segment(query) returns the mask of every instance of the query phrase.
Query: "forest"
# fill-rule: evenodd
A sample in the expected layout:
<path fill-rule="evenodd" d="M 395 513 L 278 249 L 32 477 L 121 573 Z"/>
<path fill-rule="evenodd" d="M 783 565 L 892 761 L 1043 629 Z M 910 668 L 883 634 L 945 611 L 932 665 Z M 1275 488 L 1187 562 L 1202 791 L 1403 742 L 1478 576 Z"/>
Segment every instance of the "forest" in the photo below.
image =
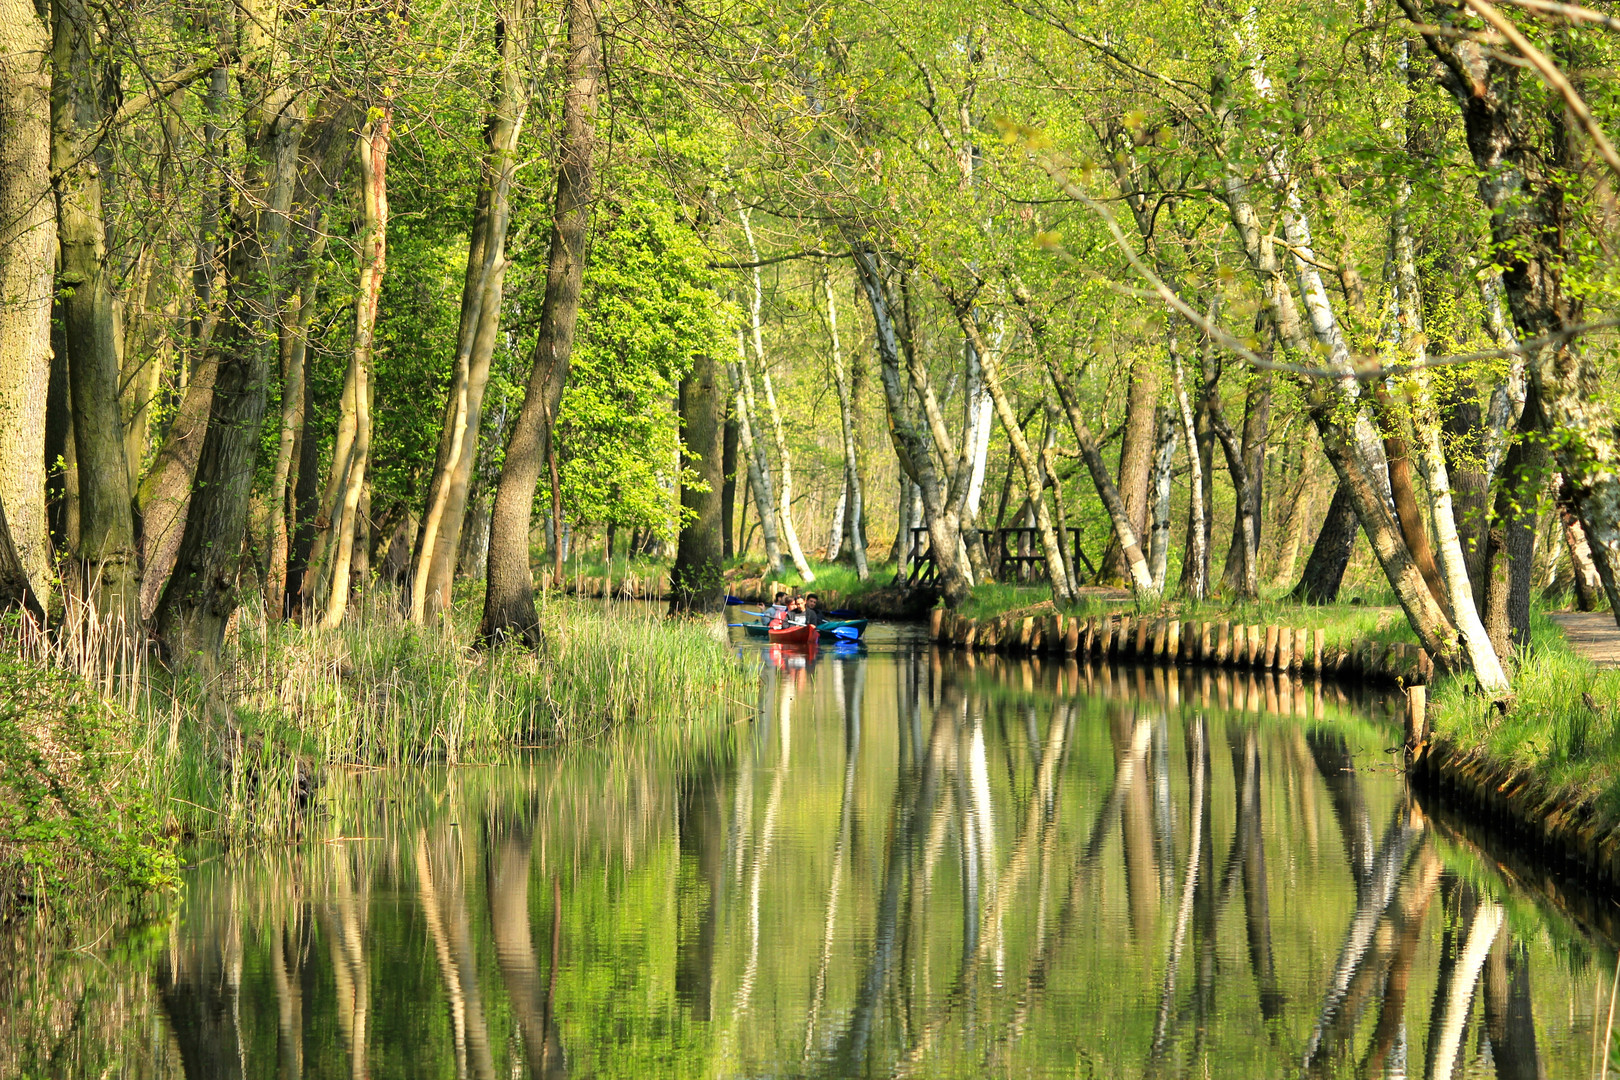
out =
<path fill-rule="evenodd" d="M 1071 606 L 1100 585 L 1126 589 L 1133 604 L 1335 603 L 1344 589 L 1396 610 L 1438 671 L 1509 711 L 1541 597 L 1620 611 L 1620 434 L 1613 411 L 1617 273 L 1616 17 L 1553 0 L 1399 0 L 1361 5 L 942 3 L 917 10 L 839 3 L 504 2 L 337 4 L 145 0 L 134 9 L 63 0 L 6 7 L 0 51 L 0 584 L 12 643 L 211 677 L 239 662 L 246 627 L 296 652 L 353 623 L 391 627 L 404 650 L 545 644 L 538 595 L 621 559 L 667 586 L 671 613 L 717 611 L 738 582 L 842 580 L 959 607 L 1003 578 Z M 210 697 L 205 717 L 234 731 L 242 710 Z"/>

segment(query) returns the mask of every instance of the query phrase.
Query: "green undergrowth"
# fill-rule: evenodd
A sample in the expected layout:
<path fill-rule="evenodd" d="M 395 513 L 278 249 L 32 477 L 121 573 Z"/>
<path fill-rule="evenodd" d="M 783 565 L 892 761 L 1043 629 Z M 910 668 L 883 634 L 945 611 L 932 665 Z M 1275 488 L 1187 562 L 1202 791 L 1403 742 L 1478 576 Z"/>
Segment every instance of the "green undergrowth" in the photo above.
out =
<path fill-rule="evenodd" d="M 1462 677 L 1443 680 L 1430 689 L 1429 718 L 1433 733 L 1468 751 L 1481 751 L 1502 762 L 1529 770 L 1555 789 L 1568 792 L 1573 800 L 1595 797 L 1611 818 L 1620 819 L 1620 670 L 1601 670 L 1573 650 L 1561 631 L 1542 609 L 1532 610 L 1530 647 L 1522 652 L 1514 681 L 1514 701 L 1505 712 L 1495 709 Z"/>
<path fill-rule="evenodd" d="M 21 906 L 54 907 L 92 894 L 145 892 L 172 882 L 175 865 L 171 844 L 162 834 L 157 806 L 146 784 L 138 753 L 139 721 L 82 678 L 23 654 L 0 653 L 0 918 Z"/>
<path fill-rule="evenodd" d="M 896 572 L 894 563 L 869 562 L 869 575 L 865 581 L 860 580 L 853 566 L 841 562 L 831 564 L 810 559 L 810 568 L 816 579 L 808 584 L 789 562 L 782 573 L 770 579 L 774 586 L 802 592 L 814 592 L 827 601 L 830 608 L 859 604 L 864 597 L 893 585 Z M 729 590 L 743 596 L 756 595 L 764 586 L 766 566 L 762 558 L 751 558 L 744 560 L 733 560 L 726 573 Z"/>

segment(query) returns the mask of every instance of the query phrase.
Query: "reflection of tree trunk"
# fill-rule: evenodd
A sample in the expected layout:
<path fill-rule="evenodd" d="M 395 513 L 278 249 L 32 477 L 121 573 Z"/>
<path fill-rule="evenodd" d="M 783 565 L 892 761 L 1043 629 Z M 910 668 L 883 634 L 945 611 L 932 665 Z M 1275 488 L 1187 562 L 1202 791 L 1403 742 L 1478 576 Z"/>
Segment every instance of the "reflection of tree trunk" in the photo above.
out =
<path fill-rule="evenodd" d="M 1470 1016 L 1476 987 L 1487 958 L 1505 917 L 1504 910 L 1495 902 L 1485 901 L 1479 904 L 1468 926 L 1466 939 L 1454 964 L 1437 985 L 1435 1003 L 1439 1021 L 1433 1026 L 1425 1077 L 1447 1080 L 1452 1077 L 1464 1040 L 1464 1030 Z"/>
<path fill-rule="evenodd" d="M 418 833 L 415 854 L 419 898 L 434 946 L 450 1009 L 457 1058 L 465 1061 L 470 1054 L 473 1075 L 479 1080 L 493 1080 L 495 1072 L 482 1003 L 460 865 L 459 839 L 440 841 L 441 849 L 430 856 L 426 829 Z"/>
<path fill-rule="evenodd" d="M 1306 736 L 1311 753 L 1330 795 L 1334 812 L 1344 843 L 1346 855 L 1359 895 L 1363 893 L 1371 876 L 1373 863 L 1373 842 L 1368 810 L 1347 744 L 1342 735 L 1319 727 L 1311 730 Z"/>
<path fill-rule="evenodd" d="M 237 929 L 228 920 L 221 926 L 218 913 L 210 912 L 195 898 L 179 943 L 159 954 L 156 969 L 156 984 L 179 1051 L 186 1080 L 238 1080 L 242 1077 L 243 1053 L 237 1021 L 241 958 Z"/>
<path fill-rule="evenodd" d="M 844 725 L 845 739 L 845 771 L 833 868 L 828 889 L 821 955 L 810 1012 L 806 1022 L 804 1054 L 810 1056 L 826 989 L 826 982 L 835 940 L 835 922 L 853 825 L 856 781 L 861 738 L 865 660 L 857 660 L 837 665 L 834 687 Z"/>
<path fill-rule="evenodd" d="M 299 910 L 295 908 L 293 916 L 281 918 L 273 933 L 269 952 L 278 1008 L 278 1052 L 282 1080 L 301 1080 L 303 1073 L 303 997 L 302 993 L 304 942 L 304 921 Z"/>
<path fill-rule="evenodd" d="M 1394 922 L 1395 941 L 1391 949 L 1392 959 L 1385 977 L 1378 1021 L 1360 1073 L 1366 1077 L 1386 1075 L 1385 1064 L 1405 1041 L 1405 1005 L 1413 959 L 1421 938 L 1425 916 L 1440 879 L 1441 865 L 1432 844 L 1426 844 L 1420 852 L 1408 886 L 1404 889 Z"/>
<path fill-rule="evenodd" d="M 369 1075 L 370 972 L 364 950 L 366 931 L 365 893 L 356 894 L 348 852 L 339 847 L 334 853 L 335 902 L 317 908 L 330 947 L 337 1001 L 337 1018 L 349 1058 L 352 1080 L 365 1080 Z"/>
<path fill-rule="evenodd" d="M 676 912 L 675 994 L 678 1001 L 687 1008 L 695 1021 L 711 1020 L 716 938 L 725 873 L 726 824 L 721 803 L 721 777 L 705 769 L 682 779 L 678 815 L 678 831 L 683 887 L 701 895 L 695 904 L 681 903 Z"/>
<path fill-rule="evenodd" d="M 1498 1080 L 1545 1080 L 1547 1072 L 1538 1050 L 1530 989 L 1529 952 L 1524 943 L 1505 934 L 1499 934 L 1491 950 L 1484 976 L 1484 1011 L 1485 1025 Z"/>
<path fill-rule="evenodd" d="M 1163 984 L 1150 1055 L 1150 1071 L 1155 1071 L 1167 1051 L 1170 1020 L 1176 994 L 1176 982 L 1197 886 L 1200 878 L 1200 857 L 1204 848 L 1205 788 L 1207 741 L 1207 723 L 1201 713 L 1189 722 L 1189 770 L 1191 787 L 1189 809 L 1190 835 L 1187 866 Z"/>
<path fill-rule="evenodd" d="M 1256 981 L 1262 1017 L 1268 1022 L 1276 1020 L 1281 1014 L 1285 999 L 1275 966 L 1269 920 L 1269 897 L 1262 812 L 1259 739 L 1254 727 L 1244 728 L 1240 739 L 1237 728 L 1228 728 L 1232 754 L 1238 817 L 1237 828 L 1241 834 L 1242 868 L 1246 928 L 1249 954 Z"/>
<path fill-rule="evenodd" d="M 1121 818 L 1128 904 L 1132 932 L 1139 936 L 1148 933 L 1154 924 L 1160 901 L 1160 876 L 1154 842 L 1151 791 L 1146 781 L 1129 784 L 1121 808 Z M 1148 767 L 1147 746 L 1139 754 L 1132 738 L 1132 728 L 1121 715 L 1113 726 L 1116 773 L 1124 773 L 1128 755 L 1130 776 L 1145 778 Z"/>
<path fill-rule="evenodd" d="M 558 962 L 561 906 L 560 881 L 553 879 L 551 985 L 542 985 L 531 935 L 528 889 L 533 842 L 527 821 L 505 823 L 492 847 L 486 870 L 491 933 L 508 1000 L 522 1036 L 530 1074 L 534 1078 L 560 1077 L 567 1074 L 559 1029 L 555 1023 L 552 994 Z"/>

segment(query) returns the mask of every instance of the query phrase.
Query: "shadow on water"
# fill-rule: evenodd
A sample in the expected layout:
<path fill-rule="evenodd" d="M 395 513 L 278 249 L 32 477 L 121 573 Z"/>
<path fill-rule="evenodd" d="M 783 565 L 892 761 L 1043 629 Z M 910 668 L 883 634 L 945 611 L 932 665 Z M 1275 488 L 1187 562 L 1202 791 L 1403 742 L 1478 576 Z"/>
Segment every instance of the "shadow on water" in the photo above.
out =
<path fill-rule="evenodd" d="M 1391 701 L 1341 687 L 1242 673 L 1110 668 L 940 652 L 904 633 L 875 628 L 870 646 L 803 652 L 735 643 L 760 676 L 752 711 L 728 726 L 638 732 L 505 767 L 355 774 L 329 783 L 317 839 L 291 849 L 198 853 L 175 917 L 129 941 L 59 959 L 33 986 L 34 1005 L 0 1023 L 0 1071 L 6 1075 L 243 1077 L 916 1076 L 1546 1077 L 1599 1075 L 1613 991 L 1613 900 L 1579 896 L 1469 824 L 1412 797 L 1397 766 Z"/>

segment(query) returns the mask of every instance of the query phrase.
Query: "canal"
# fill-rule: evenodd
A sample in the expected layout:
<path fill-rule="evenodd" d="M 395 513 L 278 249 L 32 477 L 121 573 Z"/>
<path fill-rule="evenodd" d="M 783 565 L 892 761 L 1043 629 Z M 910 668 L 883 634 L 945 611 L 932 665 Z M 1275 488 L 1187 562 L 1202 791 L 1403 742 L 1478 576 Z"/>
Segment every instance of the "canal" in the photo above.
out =
<path fill-rule="evenodd" d="M 75 1031 L 62 1058 L 98 1075 L 202 1078 L 619 1076 L 1599 1077 L 1610 1054 L 1616 956 L 1607 937 L 1405 787 L 1392 701 L 1351 688 L 1267 677 L 970 656 L 932 648 L 913 628 L 874 626 L 865 647 L 792 652 L 735 637 L 730 646 L 758 673 L 757 698 L 737 703 L 734 724 L 630 732 L 492 767 L 338 773 L 299 843 L 193 852 L 174 914 L 82 961 L 117 1009 Z M 67 995 L 67 984 L 37 988 L 43 1010 Z"/>

